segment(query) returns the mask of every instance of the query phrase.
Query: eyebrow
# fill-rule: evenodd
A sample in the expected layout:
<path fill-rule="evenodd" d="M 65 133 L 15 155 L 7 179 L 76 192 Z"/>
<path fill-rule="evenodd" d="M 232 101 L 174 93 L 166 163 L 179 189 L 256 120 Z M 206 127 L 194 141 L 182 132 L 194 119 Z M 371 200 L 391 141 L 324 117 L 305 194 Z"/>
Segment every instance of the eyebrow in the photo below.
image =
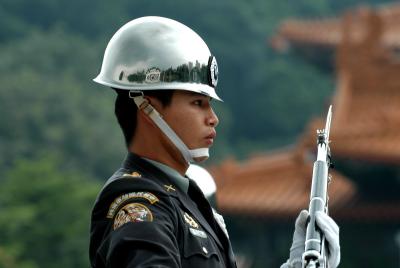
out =
<path fill-rule="evenodd" d="M 188 92 L 191 98 L 192 97 L 201 97 L 208 98 L 208 99 L 210 102 L 213 101 L 213 98 L 210 96 L 199 93 L 198 92 L 188 91 Z"/>
<path fill-rule="evenodd" d="M 206 96 L 202 94 L 197 92 L 189 91 L 188 93 L 192 96 Z"/>

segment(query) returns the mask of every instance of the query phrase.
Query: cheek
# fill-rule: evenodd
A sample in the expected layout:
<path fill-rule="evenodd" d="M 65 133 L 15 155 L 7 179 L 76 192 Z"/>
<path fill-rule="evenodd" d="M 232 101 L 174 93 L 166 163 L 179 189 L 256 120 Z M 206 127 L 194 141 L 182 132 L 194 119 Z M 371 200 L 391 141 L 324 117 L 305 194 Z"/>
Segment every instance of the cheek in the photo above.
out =
<path fill-rule="evenodd" d="M 177 117 L 175 123 L 174 121 L 174 125 L 177 131 L 182 132 L 180 133 L 194 132 L 198 130 L 199 123 L 197 118 L 193 117 L 191 113 L 183 113 Z"/>
<path fill-rule="evenodd" d="M 202 125 L 201 117 L 198 116 L 198 112 L 187 110 L 180 113 L 165 119 L 169 122 L 170 126 L 176 133 L 185 143 L 189 143 L 195 136 L 196 138 L 196 133 L 200 133 Z"/>
<path fill-rule="evenodd" d="M 198 111 L 196 111 L 190 107 L 186 107 L 183 109 L 178 110 L 180 111 L 175 111 L 172 113 L 167 114 L 165 118 L 169 122 L 175 127 L 180 128 L 184 128 L 193 126 L 193 127 L 199 123 L 200 117 L 198 113 Z"/>

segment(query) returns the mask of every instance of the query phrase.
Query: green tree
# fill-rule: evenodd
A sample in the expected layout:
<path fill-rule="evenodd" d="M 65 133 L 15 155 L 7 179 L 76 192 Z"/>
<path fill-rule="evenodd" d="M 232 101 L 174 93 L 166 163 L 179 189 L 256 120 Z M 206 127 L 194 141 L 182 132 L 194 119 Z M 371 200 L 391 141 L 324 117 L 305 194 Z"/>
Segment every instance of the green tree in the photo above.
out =
<path fill-rule="evenodd" d="M 61 162 L 49 156 L 34 160 L 18 160 L 9 171 L 2 174 L 2 179 L 0 183 L 0 267 L 22 267 L 26 268 L 47 267 L 88 267 L 88 238 L 91 206 L 100 187 L 100 184 L 77 172 L 66 169 Z"/>
<path fill-rule="evenodd" d="M 96 87 L 91 80 L 96 74 L 101 63 L 101 55 L 97 55 L 95 47 L 83 38 L 68 34 L 60 28 L 56 28 L 46 33 L 39 31 L 33 32 L 14 44 L 3 44 L 0 48 L 0 79 L 1 83 L 0 92 L 0 105 L 2 112 L 0 116 L 0 150 L 8 153 L 0 155 L 0 165 L 7 166 L 19 157 L 34 157 L 38 154 L 49 151 L 58 151 L 66 165 L 73 166 L 79 170 L 92 173 L 104 180 L 121 161 L 124 155 L 124 146 L 123 139 L 113 115 L 113 103 L 114 95 L 112 90 Z"/>

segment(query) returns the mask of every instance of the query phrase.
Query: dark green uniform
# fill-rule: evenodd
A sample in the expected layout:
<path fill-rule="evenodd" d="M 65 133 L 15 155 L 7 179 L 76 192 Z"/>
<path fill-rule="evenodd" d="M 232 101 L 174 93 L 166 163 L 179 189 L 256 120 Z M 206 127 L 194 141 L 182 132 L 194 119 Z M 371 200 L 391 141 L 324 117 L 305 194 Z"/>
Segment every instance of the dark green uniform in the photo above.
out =
<path fill-rule="evenodd" d="M 167 173 L 152 163 L 134 154 L 129 153 L 123 165 L 106 183 L 97 199 L 92 213 L 90 247 L 90 259 L 92 267 L 110 267 L 114 268 L 133 267 L 188 267 L 193 268 L 236 267 L 230 241 L 222 228 L 215 218 L 211 207 L 195 183 L 190 179 L 187 188 L 176 185 L 176 181 Z"/>

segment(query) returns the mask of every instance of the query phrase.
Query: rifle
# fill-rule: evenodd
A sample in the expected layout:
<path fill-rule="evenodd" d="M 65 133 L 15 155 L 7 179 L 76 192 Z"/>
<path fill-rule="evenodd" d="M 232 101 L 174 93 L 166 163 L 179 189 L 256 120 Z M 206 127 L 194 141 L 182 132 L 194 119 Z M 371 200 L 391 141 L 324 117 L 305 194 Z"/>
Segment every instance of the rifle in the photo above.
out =
<path fill-rule="evenodd" d="M 320 211 L 324 213 L 328 214 L 328 198 L 327 193 L 328 183 L 330 182 L 331 178 L 328 172 L 331 165 L 331 157 L 329 143 L 330 143 L 329 138 L 330 128 L 332 113 L 332 104 L 328 111 L 325 128 L 321 130 L 317 130 L 317 144 L 318 148 L 317 159 L 314 163 L 311 188 L 309 210 L 309 221 L 307 227 L 305 245 L 305 251 L 302 257 L 302 268 L 312 268 L 317 267 L 324 268 L 328 267 L 326 252 L 325 237 L 316 225 L 316 212 Z"/>

